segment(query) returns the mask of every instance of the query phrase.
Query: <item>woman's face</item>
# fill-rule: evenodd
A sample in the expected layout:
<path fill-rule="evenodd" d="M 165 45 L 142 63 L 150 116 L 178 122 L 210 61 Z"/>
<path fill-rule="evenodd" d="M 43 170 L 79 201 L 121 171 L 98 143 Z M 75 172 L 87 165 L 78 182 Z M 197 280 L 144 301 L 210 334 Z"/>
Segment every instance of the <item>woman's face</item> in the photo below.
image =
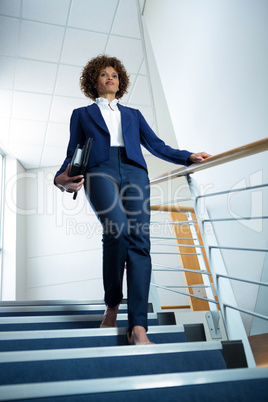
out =
<path fill-rule="evenodd" d="M 114 68 L 109 66 L 100 71 L 100 73 L 98 78 L 95 89 L 96 88 L 99 97 L 105 97 L 106 94 L 113 95 L 115 99 L 116 94 L 119 90 L 119 81 L 118 74 Z"/>

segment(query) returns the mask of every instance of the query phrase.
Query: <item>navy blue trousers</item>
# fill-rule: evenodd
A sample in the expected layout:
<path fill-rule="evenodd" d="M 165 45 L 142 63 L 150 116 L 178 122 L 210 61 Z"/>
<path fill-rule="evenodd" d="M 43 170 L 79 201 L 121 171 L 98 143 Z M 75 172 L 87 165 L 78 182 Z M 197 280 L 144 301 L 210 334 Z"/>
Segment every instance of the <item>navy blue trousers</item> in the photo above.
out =
<path fill-rule="evenodd" d="M 149 229 L 150 219 L 150 188 L 148 175 L 146 170 L 134 162 L 128 159 L 124 147 L 111 147 L 111 156 L 109 160 L 90 169 L 86 175 L 85 186 L 86 193 L 90 203 L 102 224 L 103 230 L 103 277 L 105 297 L 105 302 L 109 307 L 113 307 L 120 303 L 123 297 L 122 286 L 123 274 L 126 267 L 127 279 L 127 291 L 129 328 L 139 325 L 147 329 L 147 309 L 151 272 L 150 243 Z"/>

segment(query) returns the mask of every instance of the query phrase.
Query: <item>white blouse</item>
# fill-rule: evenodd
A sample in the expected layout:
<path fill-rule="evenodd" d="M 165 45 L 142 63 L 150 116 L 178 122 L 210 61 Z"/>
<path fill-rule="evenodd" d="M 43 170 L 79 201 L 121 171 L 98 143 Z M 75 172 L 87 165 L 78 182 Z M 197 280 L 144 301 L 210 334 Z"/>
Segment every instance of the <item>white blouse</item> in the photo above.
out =
<path fill-rule="evenodd" d="M 117 105 L 118 101 L 119 100 L 115 99 L 109 104 L 108 99 L 100 97 L 96 99 L 96 103 L 99 107 L 101 112 L 110 134 L 111 140 L 111 146 L 124 146 L 124 142 L 122 133 L 121 118 L 121 114 L 119 109 Z"/>

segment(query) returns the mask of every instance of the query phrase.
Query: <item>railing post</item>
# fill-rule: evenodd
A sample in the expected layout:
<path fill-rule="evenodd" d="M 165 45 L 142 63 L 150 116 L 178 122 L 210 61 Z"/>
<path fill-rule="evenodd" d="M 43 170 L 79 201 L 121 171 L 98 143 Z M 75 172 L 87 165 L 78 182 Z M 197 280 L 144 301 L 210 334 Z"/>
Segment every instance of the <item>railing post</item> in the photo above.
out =
<path fill-rule="evenodd" d="M 210 247 L 218 244 L 213 230 L 213 226 L 211 224 L 211 229 L 208 237 L 203 229 L 203 220 L 200 219 L 198 204 L 196 201 L 199 194 L 197 183 L 192 177 L 187 179 L 191 195 L 194 200 L 196 214 L 208 259 L 210 268 L 219 302 L 222 316 L 226 332 L 229 340 L 235 340 L 242 339 L 249 368 L 250 367 L 256 367 L 256 365 L 246 332 L 240 313 L 233 309 L 229 309 L 228 314 L 224 305 L 229 303 L 237 307 L 237 305 L 230 279 L 226 279 L 224 286 L 220 286 L 217 275 L 218 274 L 228 275 L 228 273 L 223 259 L 220 250 L 215 250 L 212 255 Z M 204 219 L 208 219 L 208 215 L 204 207 Z"/>

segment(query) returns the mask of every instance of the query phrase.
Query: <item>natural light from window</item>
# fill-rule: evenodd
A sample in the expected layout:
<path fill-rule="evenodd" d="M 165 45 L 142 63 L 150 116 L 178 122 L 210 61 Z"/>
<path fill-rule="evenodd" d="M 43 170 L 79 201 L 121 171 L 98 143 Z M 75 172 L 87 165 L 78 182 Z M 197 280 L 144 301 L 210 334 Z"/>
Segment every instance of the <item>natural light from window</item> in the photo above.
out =
<path fill-rule="evenodd" d="M 4 184 L 3 186 L 4 178 L 4 157 L 0 152 L 0 299 L 1 301 L 2 277 L 2 259 L 3 233 L 3 217 L 4 193 Z"/>

